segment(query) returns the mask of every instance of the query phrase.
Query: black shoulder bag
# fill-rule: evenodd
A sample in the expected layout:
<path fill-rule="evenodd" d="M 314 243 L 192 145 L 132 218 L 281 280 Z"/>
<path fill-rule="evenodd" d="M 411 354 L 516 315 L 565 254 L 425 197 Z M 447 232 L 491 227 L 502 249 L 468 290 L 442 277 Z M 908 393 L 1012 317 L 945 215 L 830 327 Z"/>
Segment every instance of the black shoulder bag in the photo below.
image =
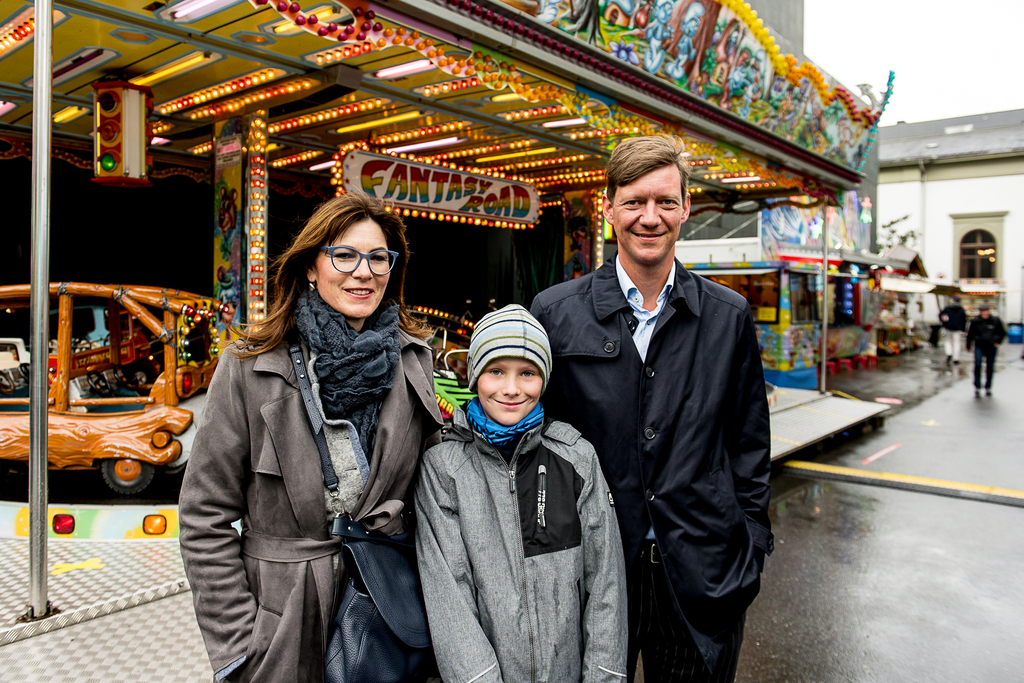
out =
<path fill-rule="evenodd" d="M 340 538 L 342 545 L 342 560 L 348 577 L 325 654 L 325 683 L 401 683 L 418 680 L 419 671 L 430 653 L 430 640 L 425 607 L 410 532 L 391 536 L 366 530 L 359 522 L 344 518 L 336 505 L 330 535 Z M 314 399 L 299 343 L 292 343 L 289 349 L 313 434 L 319 453 L 324 482 L 334 502 L 338 495 L 338 480 L 330 458 L 323 427 L 323 421 Z"/>

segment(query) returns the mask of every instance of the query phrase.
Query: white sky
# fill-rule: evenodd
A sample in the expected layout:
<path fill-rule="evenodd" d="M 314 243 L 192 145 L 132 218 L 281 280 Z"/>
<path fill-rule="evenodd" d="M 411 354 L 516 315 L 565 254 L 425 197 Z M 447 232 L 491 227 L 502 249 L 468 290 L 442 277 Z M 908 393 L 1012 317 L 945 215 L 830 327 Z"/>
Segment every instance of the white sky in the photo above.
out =
<path fill-rule="evenodd" d="M 860 0 L 851 3 L 832 0 L 805 0 L 804 51 L 809 58 L 859 96 L 858 84 L 870 83 L 881 99 L 890 69 L 896 72 L 894 91 L 880 124 L 892 125 L 900 121 L 915 122 L 1024 108 L 1024 0 L 976 0 L 969 2 L 946 0 Z"/>

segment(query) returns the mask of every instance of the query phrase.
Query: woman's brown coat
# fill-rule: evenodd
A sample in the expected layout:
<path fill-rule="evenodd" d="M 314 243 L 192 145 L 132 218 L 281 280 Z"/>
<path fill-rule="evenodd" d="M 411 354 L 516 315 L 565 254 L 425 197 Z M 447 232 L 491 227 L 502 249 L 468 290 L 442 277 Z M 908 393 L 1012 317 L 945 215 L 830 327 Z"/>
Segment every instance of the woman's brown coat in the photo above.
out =
<path fill-rule="evenodd" d="M 215 673 L 245 655 L 246 662 L 228 679 L 263 682 L 322 681 L 324 668 L 324 647 L 333 617 L 336 578 L 331 557 L 340 548 L 327 532 L 329 519 L 320 462 L 287 348 L 283 345 L 258 356 L 242 360 L 225 352 L 209 388 L 202 424 L 195 441 L 180 496 L 181 552 L 193 595 L 197 618 Z M 421 454 L 438 440 L 442 420 L 433 391 L 430 348 L 423 342 L 401 332 L 401 352 L 393 387 L 381 406 L 369 478 L 353 517 L 389 535 L 403 530 L 401 514 L 409 497 Z M 230 525 L 241 518 L 242 536 Z"/>

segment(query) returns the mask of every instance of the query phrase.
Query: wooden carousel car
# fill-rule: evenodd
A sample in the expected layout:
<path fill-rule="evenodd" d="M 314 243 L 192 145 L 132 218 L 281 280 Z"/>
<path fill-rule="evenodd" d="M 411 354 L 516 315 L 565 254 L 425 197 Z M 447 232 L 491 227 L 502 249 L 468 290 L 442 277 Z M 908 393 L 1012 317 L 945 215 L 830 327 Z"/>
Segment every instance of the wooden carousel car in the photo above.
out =
<path fill-rule="evenodd" d="M 223 344 L 215 323 L 222 310 L 218 301 L 184 292 L 146 287 L 51 282 L 50 339 L 48 353 L 26 348 L 29 328 L 29 285 L 0 286 L 0 460 L 26 461 L 29 453 L 29 364 L 47 358 L 49 378 L 48 462 L 51 470 L 99 469 L 108 487 L 121 494 L 138 494 L 151 483 L 158 467 L 180 472 L 188 458 L 199 414 Z"/>

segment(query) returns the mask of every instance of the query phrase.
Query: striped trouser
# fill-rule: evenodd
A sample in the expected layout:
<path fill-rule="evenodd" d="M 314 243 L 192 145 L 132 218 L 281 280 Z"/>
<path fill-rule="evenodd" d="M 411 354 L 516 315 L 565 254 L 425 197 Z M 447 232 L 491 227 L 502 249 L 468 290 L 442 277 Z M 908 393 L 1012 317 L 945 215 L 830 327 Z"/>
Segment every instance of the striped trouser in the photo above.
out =
<path fill-rule="evenodd" d="M 650 549 L 646 549 L 630 570 L 628 578 L 628 616 L 629 630 L 628 681 L 633 683 L 637 667 L 638 655 L 642 655 L 643 683 L 732 683 L 735 679 L 746 614 L 741 617 L 723 649 L 713 672 L 708 669 L 686 626 L 675 611 L 663 564 L 652 563 Z"/>

